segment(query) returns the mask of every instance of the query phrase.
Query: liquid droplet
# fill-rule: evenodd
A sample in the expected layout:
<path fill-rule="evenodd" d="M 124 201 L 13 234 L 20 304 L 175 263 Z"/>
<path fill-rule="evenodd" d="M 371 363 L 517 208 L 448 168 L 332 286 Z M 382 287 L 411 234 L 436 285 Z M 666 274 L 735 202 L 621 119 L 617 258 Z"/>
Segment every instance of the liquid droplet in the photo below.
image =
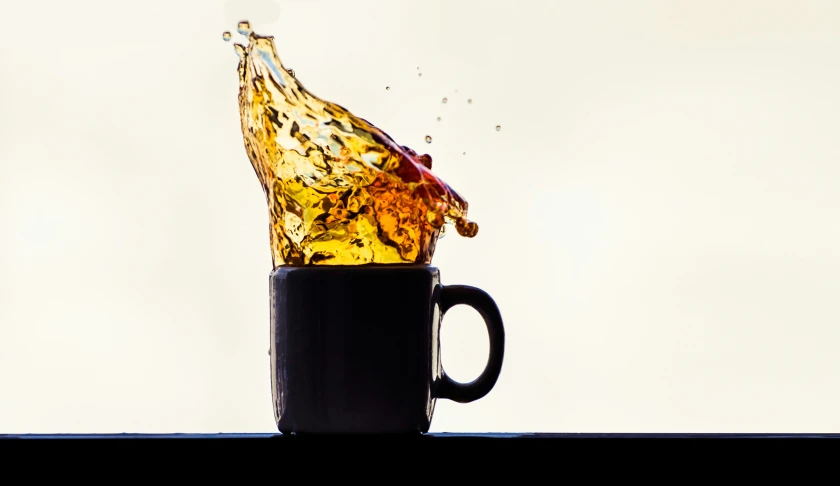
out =
<path fill-rule="evenodd" d="M 422 77 L 422 73 L 418 73 L 418 77 Z"/>
<path fill-rule="evenodd" d="M 442 103 L 445 104 L 448 102 L 448 98 L 444 97 L 442 100 Z"/>
<path fill-rule="evenodd" d="M 472 100 L 471 98 L 467 100 L 468 105 L 469 104 L 472 104 Z"/>
<path fill-rule="evenodd" d="M 465 153 L 464 151 L 462 155 L 466 155 L 466 151 Z"/>
<path fill-rule="evenodd" d="M 437 121 L 441 121 L 441 117 L 437 117 Z"/>
<path fill-rule="evenodd" d="M 432 141 L 432 137 L 428 135 L 425 138 L 426 143 L 431 143 Z"/>
<path fill-rule="evenodd" d="M 461 217 L 456 222 L 455 226 L 458 233 L 462 236 L 471 238 L 476 236 L 478 232 L 478 225 L 474 222 L 470 221 L 465 218 Z"/>
<path fill-rule="evenodd" d="M 238 24 L 237 31 L 241 34 L 246 36 L 250 34 L 251 30 L 251 26 L 249 21 L 245 20 L 238 22 Z"/>
<path fill-rule="evenodd" d="M 415 69 L 420 70 L 420 67 L 419 66 Z"/>
<path fill-rule="evenodd" d="M 495 127 L 496 131 L 500 131 L 501 130 L 501 126 L 499 125 L 498 125 Z"/>
<path fill-rule="evenodd" d="M 294 77 L 295 76 L 295 72 L 292 68 L 288 68 L 287 71 L 290 75 Z"/>
<path fill-rule="evenodd" d="M 222 35 L 223 39 L 225 42 L 230 41 L 231 37 L 231 32 L 227 31 L 224 31 Z"/>
<path fill-rule="evenodd" d="M 390 90 L 390 86 L 386 86 L 385 90 L 386 88 L 386 90 Z"/>

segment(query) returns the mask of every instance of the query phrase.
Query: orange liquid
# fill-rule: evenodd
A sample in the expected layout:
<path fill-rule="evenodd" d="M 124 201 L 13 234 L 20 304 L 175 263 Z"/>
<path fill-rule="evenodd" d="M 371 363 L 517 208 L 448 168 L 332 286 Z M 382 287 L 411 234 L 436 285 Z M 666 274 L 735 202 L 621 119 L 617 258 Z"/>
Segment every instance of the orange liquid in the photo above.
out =
<path fill-rule="evenodd" d="M 453 224 L 461 236 L 474 237 L 478 230 L 477 224 L 467 219 L 468 204 L 461 196 L 431 172 L 432 161 L 429 155 L 419 155 L 408 147 L 398 145 L 389 135 L 338 105 L 321 99 L 307 91 L 279 59 L 273 37 L 257 35 L 240 23 L 240 33 L 248 35 L 248 45 L 234 44 L 239 56 L 239 104 L 242 133 L 247 154 L 265 193 L 269 211 L 271 252 L 274 265 L 430 264 L 437 240 L 445 224 Z"/>

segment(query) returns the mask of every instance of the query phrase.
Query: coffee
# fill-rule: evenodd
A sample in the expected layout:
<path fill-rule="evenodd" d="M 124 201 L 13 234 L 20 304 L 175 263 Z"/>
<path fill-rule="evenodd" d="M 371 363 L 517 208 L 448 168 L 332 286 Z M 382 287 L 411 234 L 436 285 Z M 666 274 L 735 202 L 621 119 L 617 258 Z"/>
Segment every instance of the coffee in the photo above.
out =
<path fill-rule="evenodd" d="M 446 224 L 453 224 L 461 236 L 475 237 L 479 226 L 467 218 L 468 202 L 431 171 L 432 159 L 394 141 L 388 134 L 339 105 L 323 100 L 306 90 L 291 70 L 284 67 L 277 53 L 273 37 L 256 35 L 245 20 L 239 24 L 238 33 L 248 36 L 247 44 L 233 44 L 239 56 L 239 109 L 245 148 L 265 194 L 269 211 L 271 249 L 274 266 L 296 265 L 431 264 L 438 237 Z"/>

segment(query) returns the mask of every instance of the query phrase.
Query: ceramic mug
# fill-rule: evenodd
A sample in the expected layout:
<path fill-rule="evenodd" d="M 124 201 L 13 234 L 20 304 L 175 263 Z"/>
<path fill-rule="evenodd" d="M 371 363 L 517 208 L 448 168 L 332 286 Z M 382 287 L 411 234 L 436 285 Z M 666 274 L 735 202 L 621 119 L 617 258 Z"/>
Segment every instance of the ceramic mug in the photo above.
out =
<path fill-rule="evenodd" d="M 494 387 L 502 367 L 505 335 L 501 315 L 493 299 L 481 289 L 460 285 L 441 285 L 439 269 L 428 265 L 361 265 L 357 266 L 279 266 L 270 274 L 271 324 L 271 345 L 270 349 L 272 396 L 277 429 L 284 434 L 402 433 L 419 434 L 428 432 L 437 398 L 465 403 L 481 399 Z M 485 368 L 478 378 L 467 384 L 458 383 L 447 376 L 441 365 L 440 328 L 446 311 L 458 304 L 472 306 L 483 318 L 489 334 L 489 355 Z"/>

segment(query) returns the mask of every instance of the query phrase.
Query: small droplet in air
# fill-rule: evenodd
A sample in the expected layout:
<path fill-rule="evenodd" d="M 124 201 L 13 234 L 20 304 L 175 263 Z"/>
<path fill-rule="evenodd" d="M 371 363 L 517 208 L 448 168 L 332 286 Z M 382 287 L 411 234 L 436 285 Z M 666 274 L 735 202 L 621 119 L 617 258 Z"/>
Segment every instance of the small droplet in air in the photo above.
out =
<path fill-rule="evenodd" d="M 469 104 L 472 104 L 472 100 L 471 98 L 467 100 L 468 105 Z"/>
<path fill-rule="evenodd" d="M 295 71 L 292 69 L 290 68 L 286 70 L 290 75 L 294 77 L 295 75 Z"/>
<path fill-rule="evenodd" d="M 432 141 L 432 137 L 428 135 L 425 138 L 426 143 L 431 143 Z"/>
<path fill-rule="evenodd" d="M 466 152 L 463 152 L 462 155 L 466 155 Z"/>
<path fill-rule="evenodd" d="M 499 125 L 498 125 L 495 127 L 496 131 L 500 131 L 501 130 L 501 126 Z"/>
<path fill-rule="evenodd" d="M 422 77 L 422 73 L 418 73 L 418 77 Z"/>
<path fill-rule="evenodd" d="M 441 121 L 442 118 L 441 117 L 437 117 L 437 121 Z"/>
<path fill-rule="evenodd" d="M 230 41 L 231 37 L 231 32 L 227 31 L 224 31 L 222 35 L 223 39 L 225 42 Z"/>
<path fill-rule="evenodd" d="M 442 103 L 445 104 L 448 102 L 448 98 L 444 97 L 442 100 Z"/>
<path fill-rule="evenodd" d="M 420 69 L 419 65 L 416 69 L 419 71 Z"/>
<path fill-rule="evenodd" d="M 386 90 L 390 90 L 390 86 L 386 86 L 385 90 L 386 88 Z"/>
<path fill-rule="evenodd" d="M 251 31 L 251 27 L 250 22 L 246 20 L 243 20 L 238 23 L 237 31 L 241 34 L 247 36 Z"/>

